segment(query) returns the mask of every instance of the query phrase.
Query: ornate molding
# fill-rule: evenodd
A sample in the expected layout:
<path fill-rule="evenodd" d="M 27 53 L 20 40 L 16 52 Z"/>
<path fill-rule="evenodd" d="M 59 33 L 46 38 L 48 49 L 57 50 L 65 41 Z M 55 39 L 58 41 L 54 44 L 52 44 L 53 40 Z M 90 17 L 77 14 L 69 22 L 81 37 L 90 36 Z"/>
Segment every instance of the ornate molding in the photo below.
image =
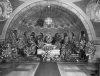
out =
<path fill-rule="evenodd" d="M 0 3 L 0 21 L 2 21 L 7 20 L 10 16 L 12 12 L 12 6 L 9 0 L 1 0 Z"/>
<path fill-rule="evenodd" d="M 99 0 L 90 0 L 90 1 L 87 6 L 86 9 L 86 13 L 89 18 L 93 21 L 96 22 L 100 22 L 100 4 Z"/>

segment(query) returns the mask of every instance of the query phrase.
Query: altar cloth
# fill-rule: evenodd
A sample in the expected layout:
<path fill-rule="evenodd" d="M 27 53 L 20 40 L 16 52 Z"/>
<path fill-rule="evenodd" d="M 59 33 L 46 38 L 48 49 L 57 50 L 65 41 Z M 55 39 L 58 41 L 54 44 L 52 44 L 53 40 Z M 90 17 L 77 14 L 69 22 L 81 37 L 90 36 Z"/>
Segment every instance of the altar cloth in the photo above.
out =
<path fill-rule="evenodd" d="M 59 49 L 55 49 L 53 50 L 49 50 L 48 53 L 58 55 L 60 55 L 60 50 Z M 38 49 L 37 52 L 38 55 L 40 55 L 47 52 L 48 51 L 41 50 L 43 49 Z"/>

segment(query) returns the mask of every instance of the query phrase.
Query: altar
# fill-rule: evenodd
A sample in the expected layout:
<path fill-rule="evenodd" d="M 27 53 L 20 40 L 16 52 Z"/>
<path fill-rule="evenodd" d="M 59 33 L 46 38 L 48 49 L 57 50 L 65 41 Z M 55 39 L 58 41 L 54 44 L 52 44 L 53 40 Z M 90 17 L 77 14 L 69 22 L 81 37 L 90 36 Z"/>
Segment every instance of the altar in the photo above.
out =
<path fill-rule="evenodd" d="M 60 55 L 60 50 L 56 48 L 56 46 L 51 44 L 47 44 L 43 46 L 43 48 L 37 50 L 37 54 L 42 56 L 44 62 L 45 61 L 58 61 L 58 59 Z"/>

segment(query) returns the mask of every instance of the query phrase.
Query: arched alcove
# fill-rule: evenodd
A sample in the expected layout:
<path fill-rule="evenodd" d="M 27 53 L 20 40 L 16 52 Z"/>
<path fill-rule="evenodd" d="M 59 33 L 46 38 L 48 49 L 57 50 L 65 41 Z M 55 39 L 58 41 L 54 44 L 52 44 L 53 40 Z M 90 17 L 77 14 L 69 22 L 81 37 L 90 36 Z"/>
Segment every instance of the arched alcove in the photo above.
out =
<path fill-rule="evenodd" d="M 83 24 L 83 25 L 85 28 L 88 35 L 89 40 L 95 40 L 96 38 L 95 32 L 93 26 L 91 22 L 84 12 L 77 6 L 73 3 L 72 2 L 68 2 L 64 0 L 58 1 L 51 1 L 37 0 L 39 1 L 35 0 L 34 1 L 28 2 L 23 4 L 16 9 L 11 16 L 10 19 L 8 19 L 5 25 L 1 36 L 0 37 L 1 39 L 5 39 L 5 37 L 7 34 L 6 35 L 7 31 L 9 31 L 8 27 L 9 28 L 14 27 L 14 26 L 17 21 L 17 19 L 21 14 L 22 13 L 26 11 L 30 11 L 28 9 L 30 8 L 33 9 L 31 8 L 37 5 L 51 5 L 52 4 L 60 6 L 67 9 L 68 10 L 72 11 L 75 15 L 76 13 L 76 16 L 80 19 Z"/>

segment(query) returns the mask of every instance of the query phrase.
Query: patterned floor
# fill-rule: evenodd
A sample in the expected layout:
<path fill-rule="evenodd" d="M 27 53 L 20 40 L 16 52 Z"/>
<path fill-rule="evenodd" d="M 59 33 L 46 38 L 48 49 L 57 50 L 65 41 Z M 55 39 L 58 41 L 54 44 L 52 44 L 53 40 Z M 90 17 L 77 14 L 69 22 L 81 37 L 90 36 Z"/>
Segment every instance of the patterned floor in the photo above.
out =
<path fill-rule="evenodd" d="M 36 71 L 38 67 L 41 63 L 42 62 L 27 62 L 23 61 L 25 62 L 13 62 L 5 64 L 0 64 L 0 76 L 34 76 Z M 58 67 L 58 71 L 59 71 L 61 76 L 92 76 L 90 75 L 94 69 L 95 70 L 96 70 L 95 66 L 93 64 L 85 63 L 87 64 L 79 63 L 73 63 L 61 62 L 57 62 Z M 53 74 L 49 75 L 52 76 L 52 75 Z M 50 71 L 52 71 L 51 69 Z M 48 76 L 47 74 L 46 76 Z"/>
<path fill-rule="evenodd" d="M 0 76 L 34 76 L 35 73 L 39 65 L 39 62 L 35 63 L 33 63 L 25 62 L 27 63 L 23 62 L 25 63 L 21 62 L 19 63 L 15 63 L 1 64 L 0 67 Z"/>
<path fill-rule="evenodd" d="M 68 63 L 64 62 L 66 63 L 62 62 L 61 63 L 57 63 L 61 76 L 91 76 L 91 74 L 92 74 L 94 70 L 96 70 L 95 66 L 92 64 L 78 64 L 80 63 L 76 64 Z"/>

